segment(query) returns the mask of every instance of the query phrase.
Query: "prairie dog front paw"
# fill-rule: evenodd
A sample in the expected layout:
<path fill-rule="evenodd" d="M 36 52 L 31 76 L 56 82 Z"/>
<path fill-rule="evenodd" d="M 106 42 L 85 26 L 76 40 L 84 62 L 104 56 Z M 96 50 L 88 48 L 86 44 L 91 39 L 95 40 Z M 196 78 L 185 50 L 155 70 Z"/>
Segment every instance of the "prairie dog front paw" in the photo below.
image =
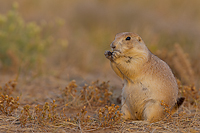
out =
<path fill-rule="evenodd" d="M 120 57 L 120 52 L 116 51 L 113 52 L 109 51 L 105 51 L 104 56 L 105 54 L 105 57 L 109 59 L 111 61 L 113 61 Z"/>
<path fill-rule="evenodd" d="M 112 52 L 108 51 L 105 51 L 104 55 L 106 55 L 104 56 L 110 60 L 112 59 Z"/>
<path fill-rule="evenodd" d="M 113 52 L 112 53 L 112 60 L 114 60 L 120 57 L 120 52 L 116 51 L 115 51 Z"/>

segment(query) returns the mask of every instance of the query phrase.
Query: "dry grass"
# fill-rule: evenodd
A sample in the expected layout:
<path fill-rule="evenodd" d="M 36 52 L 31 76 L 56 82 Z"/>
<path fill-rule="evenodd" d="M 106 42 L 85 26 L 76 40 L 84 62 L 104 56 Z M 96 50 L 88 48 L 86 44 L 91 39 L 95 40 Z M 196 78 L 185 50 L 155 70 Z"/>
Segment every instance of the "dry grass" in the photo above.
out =
<path fill-rule="evenodd" d="M 161 58 L 167 62 L 172 69 L 175 75 L 185 84 L 194 84 L 195 82 L 195 76 L 194 71 L 195 71 L 192 67 L 191 62 L 189 58 L 187 53 L 185 53 L 179 44 L 175 44 L 174 46 L 174 50 L 169 52 L 168 50 L 159 51 L 158 49 L 157 54 L 160 58 Z"/>
<path fill-rule="evenodd" d="M 67 128 L 71 128 L 71 131 L 79 131 L 96 130 L 100 128 L 109 127 L 111 128 L 121 121 L 121 114 L 119 108 L 119 106 L 114 104 L 110 105 L 110 96 L 113 94 L 108 90 L 109 88 L 108 82 L 99 83 L 99 81 L 94 81 L 90 86 L 84 85 L 79 93 L 76 89 L 78 87 L 75 82 L 76 81 L 71 81 L 65 89 L 61 90 L 60 97 L 57 97 L 57 100 L 53 100 L 52 102 L 46 102 L 43 104 L 34 105 L 28 104 L 24 106 L 18 103 L 19 97 L 15 99 L 10 96 L 6 95 L 7 96 L 1 95 L 1 115 L 7 115 L 8 120 L 10 115 L 15 120 L 13 122 L 20 126 L 15 130 L 20 131 L 24 131 L 22 130 L 32 127 L 36 127 L 32 130 L 36 131 L 41 128 L 43 132 L 44 131 L 55 131 L 57 127 L 66 129 Z M 9 84 L 15 88 L 15 84 L 9 81 Z M 5 90 L 5 86 L 2 90 L 2 94 Z M 8 88 L 8 84 L 5 84 L 6 87 Z M 75 110 L 72 114 L 71 110 Z M 13 88 L 11 92 L 15 91 Z M 11 130 L 6 128 L 5 130 Z M 12 111 L 16 110 L 15 113 Z M 2 104 L 5 102 L 7 104 Z M 102 106 L 107 105 L 104 107 Z"/>
<path fill-rule="evenodd" d="M 138 131 L 150 132 L 199 132 L 199 118 L 200 120 L 199 110 L 200 106 L 199 101 L 199 97 L 197 94 L 197 92 L 193 86 L 184 86 L 179 83 L 179 89 L 181 95 L 186 97 L 186 100 L 184 104 L 175 115 L 166 117 L 165 119 L 159 122 L 153 123 L 149 123 L 142 121 L 125 121 L 121 118 L 120 107 L 122 105 L 116 105 L 111 102 L 116 99 L 110 91 L 109 82 L 105 82 L 99 83 L 99 81 L 93 82 L 89 85 L 78 86 L 74 80 L 73 80 L 57 94 L 58 95 L 50 98 L 56 98 L 49 102 L 40 102 L 40 104 L 32 103 L 27 103 L 27 105 L 20 104 L 19 96 L 17 99 L 12 98 L 12 94 L 16 93 L 16 89 L 10 89 L 9 94 L 5 96 L 5 100 L 4 100 L 7 104 L 4 105 L 5 108 L 1 109 L 0 122 L 1 120 L 0 130 L 6 132 L 11 132 L 15 131 L 20 132 L 36 132 L 40 131 L 45 132 L 59 132 L 63 131 L 72 132 L 81 132 L 98 131 L 105 132 L 109 131 L 126 132 L 140 132 Z M 16 81 L 10 81 L 1 89 L 1 93 L 5 92 L 5 86 L 9 89 L 8 84 L 13 87 L 16 87 Z M 167 112 L 167 106 L 163 102 L 162 106 L 166 107 Z M 11 103 L 9 99 L 13 100 Z M 1 98 L 4 98 L 3 94 Z"/>

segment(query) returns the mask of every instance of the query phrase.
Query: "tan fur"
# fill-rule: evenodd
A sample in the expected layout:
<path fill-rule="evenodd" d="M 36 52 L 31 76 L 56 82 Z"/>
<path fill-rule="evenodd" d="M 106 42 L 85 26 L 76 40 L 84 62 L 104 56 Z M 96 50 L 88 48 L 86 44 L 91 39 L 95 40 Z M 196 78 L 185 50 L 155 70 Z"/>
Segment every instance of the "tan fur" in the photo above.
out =
<path fill-rule="evenodd" d="M 122 90 L 122 109 L 123 117 L 126 119 L 141 120 L 145 120 L 151 122 L 158 121 L 162 119 L 166 116 L 165 107 L 161 105 L 161 101 L 169 106 L 170 110 L 174 110 L 173 109 L 177 102 L 178 91 L 178 87 L 175 79 L 168 65 L 163 61 L 151 53 L 146 46 L 141 37 L 134 33 L 124 32 L 125 33 L 120 33 L 116 35 L 115 40 L 111 43 L 111 47 L 114 52 L 106 51 L 105 56 L 110 60 L 112 68 L 118 76 L 122 78 L 124 82 L 124 86 Z M 130 40 L 126 40 L 127 37 L 130 37 Z"/>

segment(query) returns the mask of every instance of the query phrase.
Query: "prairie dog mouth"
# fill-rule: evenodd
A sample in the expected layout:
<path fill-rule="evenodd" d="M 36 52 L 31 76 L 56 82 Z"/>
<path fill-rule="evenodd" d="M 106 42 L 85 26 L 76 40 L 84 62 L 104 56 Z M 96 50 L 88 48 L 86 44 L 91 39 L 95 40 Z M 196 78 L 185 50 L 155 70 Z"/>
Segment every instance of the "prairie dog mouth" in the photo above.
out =
<path fill-rule="evenodd" d="M 114 51 L 112 48 L 112 52 L 117 52 L 121 53 L 121 51 L 119 50 L 114 49 Z"/>

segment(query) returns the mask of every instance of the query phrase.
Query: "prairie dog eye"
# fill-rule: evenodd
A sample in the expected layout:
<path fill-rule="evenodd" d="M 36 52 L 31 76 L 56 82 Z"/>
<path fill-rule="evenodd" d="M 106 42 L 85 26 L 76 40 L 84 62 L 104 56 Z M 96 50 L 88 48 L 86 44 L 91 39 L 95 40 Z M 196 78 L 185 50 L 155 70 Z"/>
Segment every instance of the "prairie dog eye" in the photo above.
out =
<path fill-rule="evenodd" d="M 130 40 L 131 38 L 132 37 L 127 37 L 126 40 Z"/>
<path fill-rule="evenodd" d="M 141 42 L 143 40 L 139 37 L 138 36 L 138 41 Z"/>

